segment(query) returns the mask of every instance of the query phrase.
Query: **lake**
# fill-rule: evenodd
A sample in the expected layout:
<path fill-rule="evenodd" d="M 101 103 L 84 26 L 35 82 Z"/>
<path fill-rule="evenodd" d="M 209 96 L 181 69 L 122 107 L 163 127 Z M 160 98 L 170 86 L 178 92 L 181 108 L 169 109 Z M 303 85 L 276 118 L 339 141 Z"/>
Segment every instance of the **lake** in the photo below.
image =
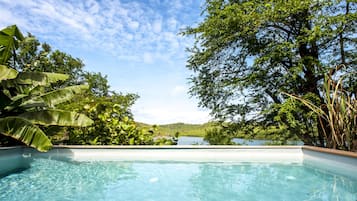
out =
<path fill-rule="evenodd" d="M 184 136 L 180 136 L 178 140 L 178 145 L 209 145 L 209 143 L 207 141 L 203 140 L 203 137 L 196 137 Z M 273 141 L 269 140 L 250 140 L 239 138 L 235 138 L 234 137 L 233 142 L 243 145 L 267 145 L 265 144 Z M 296 141 L 298 142 L 294 142 L 294 144 L 298 145 L 302 145 L 304 144 L 300 141 Z"/>

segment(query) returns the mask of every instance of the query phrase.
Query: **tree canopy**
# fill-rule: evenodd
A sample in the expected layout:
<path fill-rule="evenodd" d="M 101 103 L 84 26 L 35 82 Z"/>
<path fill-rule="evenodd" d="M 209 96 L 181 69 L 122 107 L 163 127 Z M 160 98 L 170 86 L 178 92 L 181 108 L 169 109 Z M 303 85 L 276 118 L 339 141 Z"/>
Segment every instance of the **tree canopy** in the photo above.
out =
<path fill-rule="evenodd" d="M 248 120 L 254 120 L 268 125 L 287 126 L 287 133 L 297 135 L 307 144 L 325 146 L 322 129 L 329 129 L 326 122 L 321 124 L 317 123 L 317 117 L 303 104 L 281 93 L 282 92 L 303 96 L 316 104 L 324 102 L 321 92 L 324 75 L 333 67 L 341 64 L 345 67 L 337 73 L 345 74 L 356 70 L 357 59 L 356 44 L 357 5 L 355 1 L 322 1 L 300 0 L 279 1 L 233 0 L 207 0 L 203 12 L 204 19 L 196 26 L 187 28 L 182 34 L 193 36 L 196 44 L 188 50 L 191 54 L 188 60 L 188 68 L 193 72 L 191 78 L 191 94 L 199 98 L 201 107 L 209 108 L 215 117 L 223 121 L 240 122 Z M 345 84 L 347 89 L 356 93 L 357 80 L 355 76 L 351 76 Z"/>

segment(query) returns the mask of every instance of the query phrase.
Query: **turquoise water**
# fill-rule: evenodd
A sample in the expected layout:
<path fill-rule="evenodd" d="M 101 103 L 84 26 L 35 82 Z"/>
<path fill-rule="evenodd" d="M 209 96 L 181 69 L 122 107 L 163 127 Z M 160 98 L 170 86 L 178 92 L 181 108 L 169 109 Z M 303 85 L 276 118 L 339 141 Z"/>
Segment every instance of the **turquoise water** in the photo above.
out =
<path fill-rule="evenodd" d="M 334 175 L 327 172 L 300 164 L 275 164 L 253 163 L 208 163 L 162 162 L 78 162 L 62 161 L 39 158 L 33 161 L 30 168 L 18 173 L 14 173 L 0 179 L 0 200 L 9 201 L 31 201 L 35 200 L 70 201 L 80 201 L 84 200 L 91 201 L 110 200 L 137 201 L 230 201 L 241 200 L 245 201 L 256 200 L 273 201 L 284 200 L 288 201 L 317 200 L 340 200 L 353 201 L 357 200 L 357 181 L 343 176 Z"/>

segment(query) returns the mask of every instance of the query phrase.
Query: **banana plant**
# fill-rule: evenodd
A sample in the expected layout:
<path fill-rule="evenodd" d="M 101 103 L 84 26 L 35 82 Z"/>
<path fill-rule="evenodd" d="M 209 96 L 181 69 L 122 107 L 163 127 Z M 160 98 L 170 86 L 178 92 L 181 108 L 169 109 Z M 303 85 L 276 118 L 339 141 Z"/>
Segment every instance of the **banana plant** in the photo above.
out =
<path fill-rule="evenodd" d="M 16 62 L 16 50 L 21 42 L 24 38 L 15 24 L 0 31 L 0 134 L 10 137 L 22 142 L 27 145 L 35 148 L 40 151 L 47 151 L 52 147 L 52 143 L 40 127 L 43 126 L 64 126 L 79 127 L 91 125 L 93 121 L 85 115 L 74 112 L 56 109 L 57 105 L 71 100 L 77 94 L 83 93 L 88 90 L 88 86 L 84 85 L 71 86 L 57 89 L 51 89 L 52 84 L 66 80 L 70 77 L 64 74 L 40 72 L 19 72 L 7 66 L 10 62 L 11 58 Z"/>
<path fill-rule="evenodd" d="M 52 144 L 48 138 L 38 125 L 45 126 L 49 126 L 53 125 L 60 126 L 64 126 L 79 127 L 91 125 L 93 121 L 85 115 L 74 112 L 56 109 L 56 105 L 69 101 L 75 95 L 88 90 L 88 86 L 84 85 L 71 86 L 46 92 L 46 88 L 52 83 L 65 80 L 69 77 L 63 74 L 53 73 L 25 72 L 27 73 L 18 72 L 5 66 L 0 66 L 0 75 L 1 87 L 0 98 L 1 102 L 0 109 L 0 132 L 4 135 L 14 138 L 41 151 L 45 151 L 51 148 Z"/>

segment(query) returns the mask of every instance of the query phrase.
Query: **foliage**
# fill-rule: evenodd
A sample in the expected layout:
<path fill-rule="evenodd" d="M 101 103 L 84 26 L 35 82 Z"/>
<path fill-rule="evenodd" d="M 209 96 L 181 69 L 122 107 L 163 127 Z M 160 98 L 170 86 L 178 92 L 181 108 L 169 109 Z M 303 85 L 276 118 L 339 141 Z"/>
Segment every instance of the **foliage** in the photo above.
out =
<path fill-rule="evenodd" d="M 92 94 L 93 95 L 97 97 L 102 97 L 109 96 L 110 92 L 111 93 L 109 89 L 110 87 L 108 83 L 107 76 L 103 76 L 100 72 L 98 73 L 93 73 L 85 72 L 83 75 L 84 78 L 86 82 L 89 86 Z"/>
<path fill-rule="evenodd" d="M 5 67 L 7 66 L 1 65 L 0 66 L 0 73 L 1 71 L 0 77 L 0 81 L 3 80 L 9 79 L 13 79 L 16 78 L 16 77 L 18 73 L 16 70 Z"/>
<path fill-rule="evenodd" d="M 154 145 L 177 145 L 178 141 L 178 134 L 177 137 L 160 137 L 154 138 Z"/>
<path fill-rule="evenodd" d="M 231 129 L 215 128 L 214 128 L 206 131 L 206 135 L 204 136 L 204 140 L 208 142 L 211 145 L 231 145 L 236 144 L 232 141 L 235 136 L 235 131 L 232 131 Z"/>
<path fill-rule="evenodd" d="M 99 73 L 85 73 L 86 82 L 88 83 L 91 88 L 90 92 L 83 96 L 76 97 L 76 100 L 69 104 L 63 105 L 62 108 L 69 110 L 75 110 L 85 114 L 95 121 L 92 126 L 84 128 L 76 128 L 66 129 L 59 131 L 53 128 L 56 132 L 52 137 L 57 143 L 78 144 L 107 145 L 143 145 L 154 144 L 153 134 L 137 127 L 132 115 L 130 108 L 138 97 L 136 94 L 127 94 L 125 95 L 116 93 L 109 90 L 106 77 L 104 77 Z"/>
<path fill-rule="evenodd" d="M 9 63 L 10 59 L 14 54 L 13 54 L 15 50 L 19 47 L 19 41 L 22 41 L 24 38 L 22 34 L 19 30 L 16 25 L 12 25 L 0 30 L 0 64 L 6 65 Z"/>
<path fill-rule="evenodd" d="M 45 151 L 49 150 L 52 146 L 52 145 L 51 141 L 47 138 L 46 134 L 38 127 L 31 122 L 26 119 L 18 117 L 14 116 L 16 117 L 8 117 L 0 118 L 0 133 L 3 135 L 10 137 L 23 143 L 27 145 L 35 148 L 40 151 Z"/>
<path fill-rule="evenodd" d="M 136 124 L 129 109 L 138 97 L 133 94 L 122 95 L 118 94 L 112 94 L 111 96 L 103 97 L 90 96 L 85 99 L 82 96 L 80 101 L 65 106 L 71 108 L 76 108 L 94 120 L 94 124 L 91 126 L 83 128 L 73 128 L 62 131 L 62 133 L 67 135 L 65 143 L 72 144 L 106 145 L 163 145 L 176 144 L 175 139 L 164 139 L 162 138 L 158 139 L 154 138 L 155 128 L 145 129 L 139 128 Z"/>
<path fill-rule="evenodd" d="M 80 84 L 84 83 L 83 69 L 84 65 L 82 61 L 78 58 L 74 58 L 70 55 L 66 53 L 56 50 L 53 51 L 49 44 L 43 43 L 42 45 L 33 35 L 29 34 L 19 45 L 16 61 L 15 65 L 10 66 L 14 68 L 20 70 L 24 72 L 51 72 L 65 74 L 70 77 L 63 82 L 57 84 L 60 86 L 68 86 Z"/>
<path fill-rule="evenodd" d="M 263 126 L 284 126 L 290 134 L 298 135 L 306 144 L 324 146 L 323 135 L 323 128 L 328 132 L 328 122 L 317 124 L 317 118 L 305 105 L 290 101 L 286 97 L 281 95 L 281 91 L 302 96 L 308 96 L 315 100 L 314 104 L 323 103 L 324 99 L 321 95 L 322 83 L 329 66 L 339 64 L 344 64 L 348 67 L 339 73 L 345 74 L 356 68 L 356 27 L 357 17 L 356 13 L 357 5 L 355 1 L 322 1 L 300 0 L 278 1 L 259 1 L 247 0 L 241 1 L 227 0 L 207 0 L 203 11 L 204 17 L 203 21 L 196 26 L 187 28 L 182 35 L 195 36 L 195 45 L 188 50 L 191 54 L 188 60 L 188 68 L 194 72 L 191 78 L 192 85 L 190 93 L 200 99 L 200 106 L 210 109 L 213 116 L 222 121 L 239 122 L 253 119 Z M 356 88 L 357 77 L 353 77 L 345 88 Z"/>
<path fill-rule="evenodd" d="M 157 131 L 161 128 L 159 126 L 155 125 L 152 126 L 148 128 L 147 126 L 147 129 L 143 129 L 143 131 L 147 131 L 153 134 L 154 138 L 154 144 L 157 145 L 177 145 L 178 142 L 179 132 L 174 133 L 176 134 L 170 135 L 163 135 Z M 141 125 L 138 127 L 142 127 L 143 126 L 142 122 Z"/>
<path fill-rule="evenodd" d="M 277 125 L 280 127 L 284 127 L 284 131 L 279 133 L 279 135 L 275 137 L 283 139 L 288 140 L 288 138 L 292 138 L 297 135 L 305 144 L 314 144 L 314 142 L 320 141 L 318 132 L 317 127 L 318 122 L 317 121 L 317 115 L 311 111 L 305 106 L 300 102 L 293 99 L 287 99 L 284 103 L 280 104 L 276 104 L 272 105 L 272 110 L 274 110 L 277 115 L 272 118 L 277 122 L 281 122 Z M 315 94 L 311 93 L 308 93 L 302 96 L 307 100 L 309 100 L 317 104 L 321 102 Z"/>
<path fill-rule="evenodd" d="M 41 74 L 35 72 L 33 76 L 29 76 L 30 73 L 26 73 L 27 77 L 26 82 L 22 82 L 22 73 L 20 72 L 15 78 L 2 80 L 0 88 L 1 91 L 0 96 L 1 103 L 0 108 L 0 124 L 1 129 L 0 132 L 5 135 L 17 139 L 30 146 L 34 147 L 40 151 L 45 151 L 49 149 L 52 144 L 43 131 L 37 126 L 34 124 L 46 126 L 50 125 L 67 126 L 86 126 L 92 124 L 92 120 L 85 116 L 77 113 L 60 110 L 54 110 L 55 106 L 71 99 L 74 95 L 82 92 L 87 87 L 83 86 L 72 86 L 44 93 L 46 85 L 66 77 L 59 75 L 57 79 L 50 79 L 50 77 L 54 77 L 59 74 L 44 73 L 40 76 L 37 76 Z"/>
<path fill-rule="evenodd" d="M 156 139 L 165 138 L 174 138 L 178 136 L 186 136 L 203 137 L 208 142 L 214 144 L 233 144 L 232 139 L 235 138 L 240 138 L 248 140 L 271 140 L 274 145 L 282 145 L 291 144 L 292 141 L 298 141 L 299 139 L 293 133 L 289 132 L 287 128 L 283 125 L 277 126 L 263 126 L 256 122 L 252 121 L 248 121 L 244 122 L 237 123 L 217 122 L 210 122 L 202 124 L 195 124 L 177 123 L 161 125 L 151 125 L 137 122 L 138 127 L 145 130 L 152 130 L 153 126 L 154 128 Z"/>
<path fill-rule="evenodd" d="M 174 124 L 169 124 L 159 125 L 155 126 L 157 127 L 155 132 L 157 136 L 170 136 L 174 137 L 175 135 L 179 134 L 179 136 L 191 136 L 202 137 L 205 135 L 205 131 L 214 127 L 214 123 L 195 124 L 177 123 L 172 123 Z M 151 129 L 153 126 L 143 123 L 141 123 L 137 122 L 137 123 L 140 128 L 147 129 Z"/>
<path fill-rule="evenodd" d="M 128 109 L 137 97 L 128 95 L 128 96 L 113 95 L 109 97 L 86 97 L 86 99 L 81 98 L 81 100 L 72 104 L 65 106 L 69 108 L 76 108 L 94 120 L 94 124 L 90 127 L 67 130 L 68 140 L 66 143 L 73 144 L 85 144 L 108 145 L 114 144 L 119 145 L 148 144 L 152 144 L 152 136 L 148 133 L 143 133 L 136 127 L 135 123 L 128 112 Z"/>
<path fill-rule="evenodd" d="M 55 110 L 56 105 L 63 103 L 71 99 L 74 95 L 82 92 L 88 88 L 84 85 L 70 86 L 53 90 L 52 85 L 64 80 L 69 79 L 67 75 L 55 73 L 33 72 L 19 72 L 4 65 L 0 65 L 1 82 L 0 89 L 0 132 L 1 134 L 18 140 L 41 151 L 46 151 L 52 146 L 51 142 L 41 128 L 41 126 L 55 125 L 60 126 L 86 126 L 92 124 L 92 120 L 86 116 L 77 113 L 60 110 Z M 2 35 L 7 34 L 7 37 L 0 37 L 1 51 L 1 64 L 8 64 L 11 57 L 15 62 L 16 51 L 22 35 L 16 26 L 11 26 L 0 31 Z M 9 141 L 2 136 L 2 143 Z"/>
<path fill-rule="evenodd" d="M 228 122 L 215 122 L 213 128 L 206 130 L 206 135 L 205 133 L 204 139 L 211 144 L 217 145 L 222 144 L 229 145 L 234 144 L 233 138 L 238 138 L 248 140 L 267 140 L 271 141 L 270 144 L 279 145 L 285 145 L 293 143 L 300 140 L 296 136 L 288 132 L 287 128 L 283 125 L 279 126 L 262 126 L 259 122 L 251 121 L 247 121 L 243 122 L 236 123 Z"/>
<path fill-rule="evenodd" d="M 153 133 L 137 128 L 132 115 L 130 108 L 134 103 L 138 96 L 134 94 L 122 94 L 111 91 L 108 83 L 107 76 L 93 72 L 87 72 L 83 70 L 84 65 L 81 60 L 58 50 L 52 50 L 51 46 L 45 43 L 41 44 L 33 35 L 29 34 L 18 46 L 19 47 L 16 59 L 11 65 L 14 68 L 25 73 L 33 73 L 42 71 L 68 74 L 67 79 L 53 84 L 50 87 L 57 90 L 61 89 L 65 86 L 70 86 L 74 84 L 88 84 L 89 88 L 85 94 L 75 95 L 67 92 L 61 94 L 64 98 L 68 95 L 73 98 L 73 101 L 64 103 L 59 106 L 60 109 L 70 111 L 82 113 L 93 119 L 95 123 L 91 126 L 85 128 L 63 127 L 59 127 L 55 125 L 47 125 L 43 128 L 50 138 L 55 143 L 82 144 L 160 144 L 160 142 L 155 142 L 153 138 Z M 75 117 L 79 118 L 82 116 L 77 116 L 67 112 L 67 117 Z M 40 114 L 44 117 L 49 112 Z M 43 100 L 35 100 L 32 104 L 37 104 L 37 101 Z M 164 143 L 174 142 L 171 139 Z"/>
<path fill-rule="evenodd" d="M 323 119 L 329 123 L 329 127 L 330 133 L 323 129 L 324 135 L 324 139 L 327 147 L 336 149 L 336 148 L 353 151 L 357 148 L 357 107 L 356 92 L 351 92 L 343 88 L 343 82 L 346 81 L 349 76 L 356 76 L 357 72 L 341 76 L 336 82 L 333 78 L 333 73 L 338 71 L 343 66 L 340 66 L 335 69 L 330 70 L 329 74 L 325 75 L 323 92 L 324 104 L 317 105 L 307 99 L 306 98 L 288 94 L 293 99 L 298 100 L 312 110 L 316 114 L 318 115 L 320 125 Z"/>

